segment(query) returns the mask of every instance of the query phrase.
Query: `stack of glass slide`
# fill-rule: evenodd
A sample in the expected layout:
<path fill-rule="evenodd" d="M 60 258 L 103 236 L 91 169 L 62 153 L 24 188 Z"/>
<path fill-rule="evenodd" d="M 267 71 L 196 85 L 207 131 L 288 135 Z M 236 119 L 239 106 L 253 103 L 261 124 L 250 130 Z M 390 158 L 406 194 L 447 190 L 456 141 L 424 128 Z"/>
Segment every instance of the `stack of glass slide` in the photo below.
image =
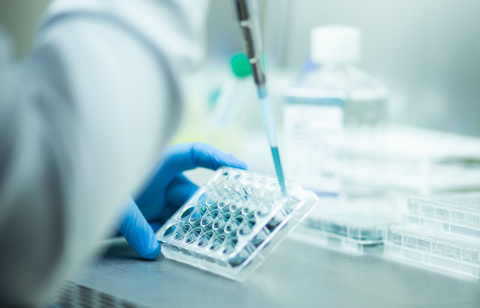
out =
<path fill-rule="evenodd" d="M 407 225 L 390 228 L 385 246 L 385 254 L 407 262 L 421 266 L 480 278 L 480 193 L 462 193 L 458 194 L 441 195 L 424 197 L 413 197 L 409 199 L 408 211 L 405 217 Z"/>
<path fill-rule="evenodd" d="M 283 197 L 277 178 L 233 168 L 220 168 L 205 185 L 198 190 L 156 234 L 157 239 L 161 242 L 163 254 L 167 257 L 238 281 L 244 281 L 280 243 L 283 238 L 300 222 L 306 217 L 309 212 L 318 202 L 317 196 L 313 193 L 302 189 L 298 184 L 287 181 L 287 197 Z"/>
<path fill-rule="evenodd" d="M 352 252 L 362 253 L 383 251 L 383 243 L 389 226 L 398 222 L 393 207 L 388 200 L 366 199 L 368 200 L 350 201 L 343 201 L 318 207 L 306 218 L 304 223 L 297 230 L 301 240 L 328 246 L 335 248 L 340 248 Z"/>

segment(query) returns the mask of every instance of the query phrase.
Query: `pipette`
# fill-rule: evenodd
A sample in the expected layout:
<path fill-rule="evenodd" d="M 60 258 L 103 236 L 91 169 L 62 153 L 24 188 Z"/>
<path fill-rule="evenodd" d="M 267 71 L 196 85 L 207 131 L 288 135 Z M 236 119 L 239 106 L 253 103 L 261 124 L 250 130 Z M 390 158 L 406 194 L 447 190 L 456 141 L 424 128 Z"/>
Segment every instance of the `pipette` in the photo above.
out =
<path fill-rule="evenodd" d="M 278 149 L 275 124 L 271 102 L 268 95 L 265 76 L 262 61 L 262 55 L 263 49 L 260 29 L 260 25 L 258 19 L 258 8 L 256 0 L 233 0 L 235 11 L 241 30 L 245 51 L 250 63 L 254 79 L 257 89 L 262 120 L 271 149 L 274 161 L 276 172 L 283 196 L 286 196 L 285 182 Z"/>

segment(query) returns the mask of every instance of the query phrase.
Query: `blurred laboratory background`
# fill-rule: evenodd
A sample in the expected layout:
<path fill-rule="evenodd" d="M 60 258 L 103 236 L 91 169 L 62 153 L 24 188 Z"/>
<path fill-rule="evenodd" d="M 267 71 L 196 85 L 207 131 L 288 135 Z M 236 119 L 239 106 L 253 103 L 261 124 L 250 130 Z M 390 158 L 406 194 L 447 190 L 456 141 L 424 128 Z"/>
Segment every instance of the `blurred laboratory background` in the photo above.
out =
<path fill-rule="evenodd" d="M 362 46 L 360 67 L 385 83 L 390 90 L 389 115 L 391 120 L 448 131 L 473 135 L 480 135 L 480 35 L 479 2 L 475 0 L 421 0 L 394 0 L 390 1 L 374 0 L 279 0 L 273 1 L 261 0 L 260 4 L 263 20 L 266 50 L 278 65 L 299 73 L 309 55 L 310 31 L 315 26 L 336 23 L 358 27 L 362 32 Z M 208 46 L 210 59 L 224 59 L 227 66 L 231 55 L 242 50 L 239 30 L 235 21 L 230 1 L 213 0 L 208 27 Z M 5 0 L 0 2 L 0 23 L 12 33 L 17 43 L 19 55 L 24 55 L 31 45 L 34 31 L 43 10 L 50 1 L 46 0 Z"/>
<path fill-rule="evenodd" d="M 477 14 L 480 9 L 480 2 L 474 0 L 456 1 L 450 0 L 394 1 L 368 0 L 297 0 L 265 1 L 264 20 L 266 51 L 279 57 L 279 65 L 299 71 L 309 55 L 310 31 L 315 26 L 327 24 L 344 24 L 358 27 L 363 33 L 360 67 L 385 82 L 391 91 L 389 113 L 391 120 L 448 131 L 476 135 L 480 134 L 480 36 L 478 32 L 480 21 Z M 213 1 L 209 32 L 210 56 L 223 56 L 242 49 L 241 43 L 234 19 L 224 11 L 231 11 L 229 1 Z"/>

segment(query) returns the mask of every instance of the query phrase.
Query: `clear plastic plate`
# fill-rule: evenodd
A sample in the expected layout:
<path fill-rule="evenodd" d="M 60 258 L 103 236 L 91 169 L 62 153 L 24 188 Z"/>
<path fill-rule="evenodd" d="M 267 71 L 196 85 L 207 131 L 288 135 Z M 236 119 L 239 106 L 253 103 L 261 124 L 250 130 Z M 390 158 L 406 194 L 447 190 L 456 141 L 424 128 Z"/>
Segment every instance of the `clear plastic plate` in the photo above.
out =
<path fill-rule="evenodd" d="M 480 239 L 480 193 L 469 193 L 451 194 L 421 197 L 412 197 L 409 199 L 407 219 L 407 223 L 422 226 L 432 230 L 450 233 Z"/>
<path fill-rule="evenodd" d="M 162 252 L 166 257 L 236 280 L 243 281 L 264 261 L 266 256 L 277 247 L 280 242 L 308 213 L 317 204 L 318 199 L 314 193 L 303 190 L 297 183 L 287 182 L 287 197 L 283 197 L 277 179 L 269 176 L 232 168 L 220 168 L 205 185 L 198 190 L 156 234 L 157 239 L 161 242 Z"/>
<path fill-rule="evenodd" d="M 392 226 L 389 229 L 384 249 L 384 253 L 388 256 L 393 257 L 399 260 L 419 266 L 457 274 L 465 275 L 476 278 L 480 278 L 480 241 L 464 237 L 441 233 L 413 226 Z"/>
<path fill-rule="evenodd" d="M 319 240 L 328 245 L 362 253 L 367 252 L 381 251 L 383 248 L 383 243 L 388 227 L 393 224 L 398 223 L 393 204 L 387 200 L 377 199 L 367 199 L 358 201 L 342 201 L 318 207 L 306 218 L 299 232 L 306 236 L 315 237 Z"/>
<path fill-rule="evenodd" d="M 292 238 L 305 243 L 322 246 L 326 246 L 344 251 L 355 253 L 375 253 L 383 251 L 383 241 L 362 241 L 326 232 L 306 226 L 302 224 L 302 225 L 298 227 L 292 235 Z"/>

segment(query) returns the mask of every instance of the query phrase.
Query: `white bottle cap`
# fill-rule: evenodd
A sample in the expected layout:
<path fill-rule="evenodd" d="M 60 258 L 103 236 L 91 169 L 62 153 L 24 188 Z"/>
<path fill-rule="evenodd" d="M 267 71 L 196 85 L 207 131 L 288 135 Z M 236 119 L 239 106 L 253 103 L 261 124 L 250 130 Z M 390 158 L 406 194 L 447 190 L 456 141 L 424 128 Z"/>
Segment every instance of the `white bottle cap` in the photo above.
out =
<path fill-rule="evenodd" d="M 327 26 L 321 26 L 313 28 L 311 32 L 311 57 L 312 61 L 318 64 L 332 63 L 339 64 L 355 63 L 359 61 L 360 57 L 361 31 L 355 27 L 340 25 L 329 25 Z"/>

